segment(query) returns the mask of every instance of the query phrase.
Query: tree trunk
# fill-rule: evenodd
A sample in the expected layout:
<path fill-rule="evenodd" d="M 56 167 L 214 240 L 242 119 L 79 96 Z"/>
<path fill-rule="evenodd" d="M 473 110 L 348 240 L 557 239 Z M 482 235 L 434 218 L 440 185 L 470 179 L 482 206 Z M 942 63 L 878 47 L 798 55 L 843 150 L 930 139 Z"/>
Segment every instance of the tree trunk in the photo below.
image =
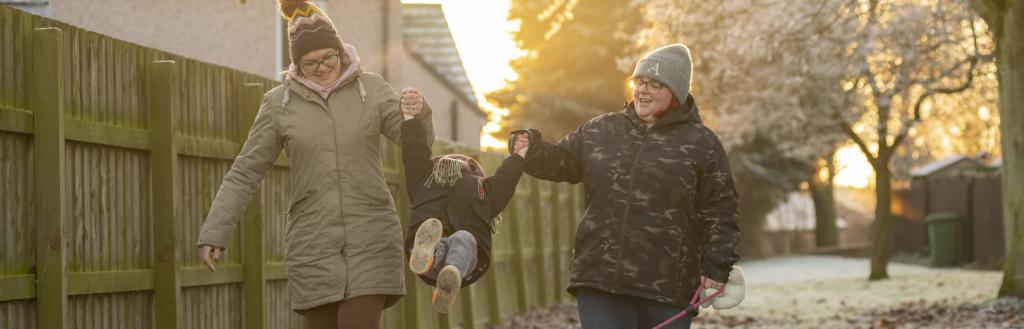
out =
<path fill-rule="evenodd" d="M 891 171 L 888 166 L 888 161 L 878 160 L 878 165 L 874 166 L 876 181 L 876 203 L 875 220 L 873 224 L 874 233 L 872 238 L 874 239 L 869 280 L 878 280 L 888 278 L 887 270 L 887 266 L 890 250 L 890 245 L 892 241 L 891 234 L 891 216 L 890 211 L 891 203 Z"/>
<path fill-rule="evenodd" d="M 1024 299 L 1024 91 L 1024 26 L 1024 1 L 1006 1 L 1005 10 L 1002 14 L 1002 23 L 1001 32 L 997 37 L 997 57 L 1000 91 L 1000 111 L 1002 154 L 1002 189 L 1006 250 L 1003 281 L 998 296 L 1012 296 Z"/>
<path fill-rule="evenodd" d="M 814 205 L 816 222 L 815 229 L 815 241 L 818 248 L 834 246 L 838 246 L 838 230 L 836 220 L 836 205 L 834 195 L 834 179 L 835 169 L 833 155 L 830 153 L 824 166 L 828 173 L 827 177 L 823 178 L 818 174 L 821 168 L 817 166 L 812 177 L 808 181 L 809 189 Z"/>

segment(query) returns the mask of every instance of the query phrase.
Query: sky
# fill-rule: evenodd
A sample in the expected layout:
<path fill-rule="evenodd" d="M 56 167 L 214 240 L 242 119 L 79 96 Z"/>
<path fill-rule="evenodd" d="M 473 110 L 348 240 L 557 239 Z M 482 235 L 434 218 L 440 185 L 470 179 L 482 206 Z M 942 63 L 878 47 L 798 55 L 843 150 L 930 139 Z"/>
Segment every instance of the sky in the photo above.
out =
<path fill-rule="evenodd" d="M 509 31 L 513 31 L 516 27 L 507 21 L 510 0 L 403 0 L 402 3 L 440 3 L 443 9 L 465 69 L 484 110 L 491 114 L 488 123 L 484 128 L 481 145 L 485 147 L 496 148 L 504 147 L 506 142 L 495 138 L 489 134 L 498 130 L 500 117 L 508 114 L 505 110 L 496 108 L 485 100 L 484 94 L 502 88 L 508 80 L 514 80 L 516 75 L 509 65 L 509 61 L 524 53 L 516 47 Z"/>
<path fill-rule="evenodd" d="M 403 0 L 402 3 L 437 3 L 441 4 L 464 65 L 470 79 L 479 94 L 499 89 L 505 85 L 505 79 L 513 79 L 515 75 L 508 62 L 523 53 L 516 46 L 509 31 L 514 30 L 515 26 L 507 22 L 509 0 Z"/>

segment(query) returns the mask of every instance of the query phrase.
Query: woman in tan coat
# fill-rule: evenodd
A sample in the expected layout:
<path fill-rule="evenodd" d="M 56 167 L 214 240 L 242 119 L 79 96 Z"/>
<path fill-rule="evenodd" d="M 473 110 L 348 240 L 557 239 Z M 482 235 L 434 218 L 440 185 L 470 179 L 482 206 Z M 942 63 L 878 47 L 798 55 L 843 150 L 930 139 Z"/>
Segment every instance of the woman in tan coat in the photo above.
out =
<path fill-rule="evenodd" d="M 286 150 L 291 166 L 291 203 L 285 238 L 286 252 L 285 265 L 292 308 L 305 317 L 310 328 L 377 328 L 382 310 L 394 304 L 405 294 L 402 235 L 396 209 L 383 175 L 379 147 L 381 134 L 397 143 L 403 119 L 401 106 L 419 110 L 417 118 L 425 123 L 428 142 L 433 140 L 431 112 L 417 91 L 406 89 L 400 97 L 380 75 L 361 71 L 355 47 L 342 43 L 330 19 L 316 5 L 300 0 L 279 0 L 282 14 L 287 18 L 292 63 L 284 83 L 265 94 L 259 111 L 244 146 L 223 181 L 201 231 L 198 243 L 201 257 L 211 271 L 252 194 L 281 151 Z"/>

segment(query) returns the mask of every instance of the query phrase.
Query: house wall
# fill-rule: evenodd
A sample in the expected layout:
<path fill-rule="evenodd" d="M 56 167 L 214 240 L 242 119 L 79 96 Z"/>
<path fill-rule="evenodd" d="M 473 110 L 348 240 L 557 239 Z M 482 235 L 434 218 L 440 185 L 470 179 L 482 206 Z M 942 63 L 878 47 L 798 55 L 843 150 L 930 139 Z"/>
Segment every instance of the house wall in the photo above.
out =
<path fill-rule="evenodd" d="M 140 1 L 112 0 L 52 0 L 50 9 L 53 18 L 96 32 L 141 45 L 171 52 L 206 62 L 255 73 L 275 80 L 282 69 L 280 55 L 282 20 L 275 0 L 211 0 Z M 381 71 L 383 64 L 383 1 L 331 0 L 317 0 L 334 22 L 343 40 L 356 46 L 363 61 L 363 68 L 369 71 Z"/>
<path fill-rule="evenodd" d="M 435 125 L 435 133 L 437 137 L 452 140 L 453 134 L 453 125 L 452 114 L 453 108 L 457 115 L 457 137 L 454 141 L 467 146 L 476 147 L 480 146 L 481 129 L 485 123 L 484 117 L 477 113 L 476 104 L 472 104 L 457 96 L 456 91 L 443 82 L 440 77 L 430 71 L 409 54 L 403 51 L 402 69 L 393 80 L 392 86 L 397 90 L 409 86 L 419 89 L 432 108 Z"/>

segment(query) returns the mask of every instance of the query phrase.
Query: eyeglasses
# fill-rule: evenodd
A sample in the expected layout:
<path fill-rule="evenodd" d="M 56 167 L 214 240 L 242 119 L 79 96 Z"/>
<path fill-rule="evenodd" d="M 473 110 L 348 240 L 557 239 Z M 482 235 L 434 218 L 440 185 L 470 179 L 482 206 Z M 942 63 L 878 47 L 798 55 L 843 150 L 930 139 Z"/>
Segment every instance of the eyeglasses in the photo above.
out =
<path fill-rule="evenodd" d="M 665 85 L 657 81 L 653 80 L 644 80 L 637 78 L 638 79 L 633 79 L 632 84 L 633 82 L 634 89 L 639 89 L 642 87 L 646 86 L 648 91 L 653 92 L 658 92 L 662 90 L 665 86 Z"/>
<path fill-rule="evenodd" d="M 301 68 L 303 72 L 307 74 L 311 74 L 319 70 L 321 65 L 326 66 L 330 68 L 338 64 L 340 58 L 339 54 L 335 52 L 327 55 L 323 57 L 319 60 L 311 60 L 305 61 L 301 63 Z"/>

